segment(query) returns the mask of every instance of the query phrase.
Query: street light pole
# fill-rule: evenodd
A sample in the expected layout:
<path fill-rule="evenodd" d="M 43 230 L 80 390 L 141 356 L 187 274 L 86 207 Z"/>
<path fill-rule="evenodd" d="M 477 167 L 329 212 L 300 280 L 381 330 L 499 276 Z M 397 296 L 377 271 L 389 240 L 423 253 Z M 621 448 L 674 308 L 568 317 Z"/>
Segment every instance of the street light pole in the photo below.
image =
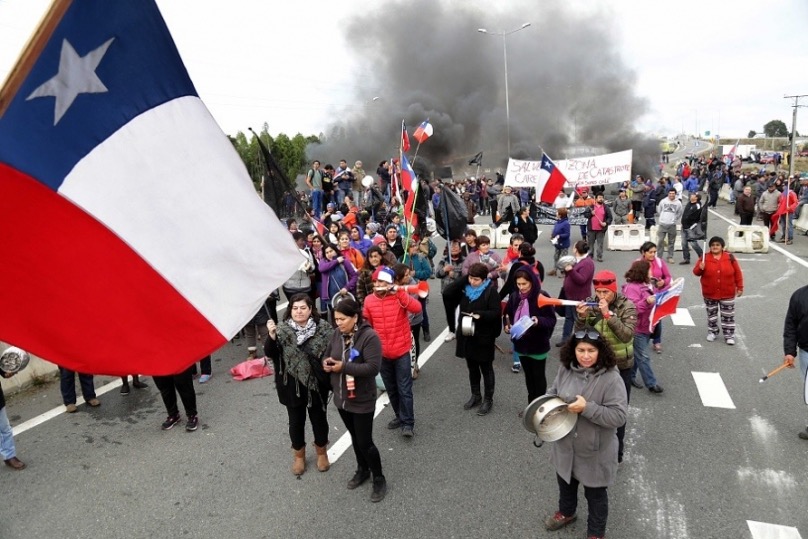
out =
<path fill-rule="evenodd" d="M 506 38 L 509 35 L 529 27 L 532 24 L 528 22 L 523 24 L 518 28 L 509 31 L 499 32 L 490 32 L 484 28 L 478 28 L 479 33 L 502 36 L 505 79 L 505 94 L 506 116 L 507 138 L 507 148 L 508 156 L 510 159 L 511 153 L 509 101 L 508 76 L 507 49 Z"/>

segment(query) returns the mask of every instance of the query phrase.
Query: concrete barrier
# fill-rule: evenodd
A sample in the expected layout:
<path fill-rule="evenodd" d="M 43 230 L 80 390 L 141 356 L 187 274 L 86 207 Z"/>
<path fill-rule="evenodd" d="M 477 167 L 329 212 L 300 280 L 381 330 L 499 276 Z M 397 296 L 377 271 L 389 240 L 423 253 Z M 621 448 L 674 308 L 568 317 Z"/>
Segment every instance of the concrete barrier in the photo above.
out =
<path fill-rule="evenodd" d="M 664 246 L 659 244 L 658 239 L 658 225 L 653 225 L 649 231 L 649 236 L 648 240 L 657 244 L 658 255 L 662 256 L 663 251 L 667 252 L 667 242 Z M 674 251 L 682 251 L 681 238 L 681 224 L 679 223 L 676 228 L 676 237 L 674 247 Z"/>
<path fill-rule="evenodd" d="M 749 225 L 729 225 L 727 233 L 727 249 L 729 252 L 750 253 L 766 253 L 769 249 L 769 235 L 768 230 L 765 226 Z"/>
<path fill-rule="evenodd" d="M 494 236 L 491 237 L 492 241 L 492 247 L 497 248 L 509 248 L 511 234 L 508 230 L 509 224 L 506 223 L 499 226 L 496 230 Z"/>
<path fill-rule="evenodd" d="M 644 225 L 632 224 L 628 225 L 610 225 L 607 230 L 607 248 L 610 250 L 633 251 L 639 250 L 640 247 L 646 240 Z"/>
<path fill-rule="evenodd" d="M 804 205 L 800 212 L 800 217 L 794 221 L 794 228 L 800 230 L 804 232 L 808 232 L 808 205 Z"/>
<path fill-rule="evenodd" d="M 492 224 L 486 223 L 487 224 L 480 223 L 482 224 L 471 224 L 467 225 L 467 229 L 474 230 L 477 234 L 478 237 L 482 235 L 488 236 L 492 241 L 492 247 L 495 240 L 494 236 L 496 232 Z"/>

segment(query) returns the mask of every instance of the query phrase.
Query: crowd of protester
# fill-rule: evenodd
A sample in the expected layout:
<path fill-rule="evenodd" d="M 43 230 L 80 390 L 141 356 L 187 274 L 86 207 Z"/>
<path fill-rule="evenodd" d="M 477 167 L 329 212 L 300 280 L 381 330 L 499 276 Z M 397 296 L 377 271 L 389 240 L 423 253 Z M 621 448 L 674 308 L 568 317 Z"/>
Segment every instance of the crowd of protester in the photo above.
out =
<path fill-rule="evenodd" d="M 620 186 L 612 199 L 599 186 L 561 194 L 551 206 L 556 218 L 549 239 L 555 249 L 549 272 L 536 256 L 537 225 L 532 191 L 505 186 L 501 174 L 455 182 L 422 182 L 433 215 L 446 188 L 459 194 L 467 211 L 467 225 L 489 217 L 494 225 L 507 224 L 512 234 L 504 257 L 494 251 L 491 238 L 467 228 L 462 237 L 450 239 L 440 256 L 430 234 L 412 234 L 395 188 L 395 163 L 381 162 L 370 182 L 359 160 L 350 169 L 343 159 L 337 168 L 314 161 L 306 176 L 310 213 L 285 220 L 302 258 L 299 266 L 241 332 L 251 361 L 262 353 L 274 368 L 277 396 L 287 410 L 293 474 L 299 477 L 307 471 L 305 427 L 307 416 L 313 432 L 317 471 L 328 472 L 329 425 L 326 412 L 330 397 L 352 439 L 357 469 L 346 485 L 352 491 L 372 478 L 372 502 L 380 502 L 388 491 L 380 454 L 373 441 L 373 418 L 379 384 L 387 392 L 394 415 L 386 426 L 406 439 L 416 435 L 413 380 L 417 379 L 421 341 L 432 341 L 427 302 L 441 300 L 448 328 L 447 342 L 455 340 L 455 356 L 466 360 L 470 397 L 461 407 L 486 417 L 494 407 L 495 377 L 493 366 L 498 337 L 504 332 L 511 341 L 512 372 L 524 375 L 527 403 L 547 393 L 567 400 L 569 412 L 579 416 L 577 434 L 553 445 L 551 458 L 560 485 L 558 511 L 544 520 L 548 530 L 560 529 L 576 519 L 578 485 L 582 483 L 589 506 L 587 533 L 590 538 L 604 537 L 608 510 L 607 491 L 623 458 L 628 405 L 632 387 L 663 393 L 652 367 L 651 351 L 662 352 L 662 323 L 650 324 L 650 310 L 672 281 L 668 264 L 673 263 L 677 228 L 681 227 L 684 263 L 700 281 L 707 312 L 707 342 L 715 341 L 721 332 L 727 345 L 735 344 L 734 299 L 743 293 L 743 272 L 721 237 L 711 237 L 707 254 L 698 246 L 706 237 L 706 206 L 715 206 L 723 184 L 731 185 L 733 203 L 743 225 L 757 217 L 767 226 L 780 217 L 784 244 L 793 242 L 793 219 L 808 199 L 808 181 L 775 173 L 747 173 L 721 159 L 692 158 L 678 164 L 674 174 L 654 180 L 640 175 Z M 624 273 L 622 286 L 617 272 L 596 267 L 604 261 L 604 240 L 610 224 L 641 223 L 657 227 L 658 235 L 642 245 L 639 256 Z M 198 429 L 194 365 L 178 375 L 154 378 L 169 415 L 161 426 L 167 431 L 180 422 L 177 393 L 186 411 L 186 431 Z M 539 301 L 551 295 L 542 287 L 546 276 L 564 278 L 559 297 L 577 302 L 575 306 L 551 307 Z M 548 380 L 546 366 L 558 317 L 564 319 L 558 346 L 562 365 L 552 380 Z M 61 388 L 67 412 L 76 412 L 75 373 L 61 369 Z M 82 392 L 88 406 L 99 406 L 90 375 L 78 373 Z M 3 455 L 7 466 L 22 470 L 9 435 L 3 434 Z M 572 208 L 583 208 L 586 224 L 580 224 L 580 239 L 574 240 L 568 216 Z M 438 279 L 441 287 L 424 298 L 418 283 Z M 200 384 L 211 381 L 210 356 L 202 358 Z M 281 320 L 276 312 L 281 290 L 289 303 Z M 700 260 L 691 265 L 688 245 L 695 250 Z M 148 385 L 134 375 L 133 387 L 143 389 Z M 125 377 L 121 394 L 130 393 Z"/>

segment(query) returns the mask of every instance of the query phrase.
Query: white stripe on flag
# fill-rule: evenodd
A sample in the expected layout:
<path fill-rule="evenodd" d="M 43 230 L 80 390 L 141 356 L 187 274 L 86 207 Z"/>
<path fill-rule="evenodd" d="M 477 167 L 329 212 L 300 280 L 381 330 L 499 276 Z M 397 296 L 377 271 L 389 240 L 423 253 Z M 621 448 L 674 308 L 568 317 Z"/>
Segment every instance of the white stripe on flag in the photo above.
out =
<path fill-rule="evenodd" d="M 170 283 L 228 339 L 242 328 L 259 308 L 268 294 L 286 280 L 300 264 L 302 257 L 288 233 L 268 206 L 258 197 L 241 160 L 202 102 L 197 97 L 183 97 L 146 111 L 113 134 L 80 161 L 66 178 L 58 192 L 89 213 L 114 232 Z"/>
<path fill-rule="evenodd" d="M 736 408 L 719 373 L 692 372 L 693 377 L 703 404 L 706 407 L 714 407 L 732 409 Z"/>

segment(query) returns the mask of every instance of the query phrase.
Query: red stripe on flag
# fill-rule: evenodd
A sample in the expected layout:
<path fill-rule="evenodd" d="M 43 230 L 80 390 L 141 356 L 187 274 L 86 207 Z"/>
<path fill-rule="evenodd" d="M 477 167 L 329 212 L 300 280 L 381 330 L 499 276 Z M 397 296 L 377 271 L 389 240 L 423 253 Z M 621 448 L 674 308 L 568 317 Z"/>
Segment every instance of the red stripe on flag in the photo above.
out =
<path fill-rule="evenodd" d="M 552 172 L 548 179 L 540 196 L 540 201 L 552 204 L 562 189 L 566 181 L 565 177 L 558 169 L 554 167 Z"/>
<path fill-rule="evenodd" d="M 0 269 L 0 338 L 43 358 L 78 372 L 113 375 L 140 374 L 154 375 L 178 373 L 190 364 L 177 357 L 203 358 L 227 341 L 187 300 L 125 243 L 99 222 L 66 199 L 37 181 L 4 164 L 0 164 L 0 223 L 6 260 Z M 137 360 L 128 364 L 119 360 L 121 349 Z M 177 354 L 177 346 L 192 350 L 187 354 Z"/>

